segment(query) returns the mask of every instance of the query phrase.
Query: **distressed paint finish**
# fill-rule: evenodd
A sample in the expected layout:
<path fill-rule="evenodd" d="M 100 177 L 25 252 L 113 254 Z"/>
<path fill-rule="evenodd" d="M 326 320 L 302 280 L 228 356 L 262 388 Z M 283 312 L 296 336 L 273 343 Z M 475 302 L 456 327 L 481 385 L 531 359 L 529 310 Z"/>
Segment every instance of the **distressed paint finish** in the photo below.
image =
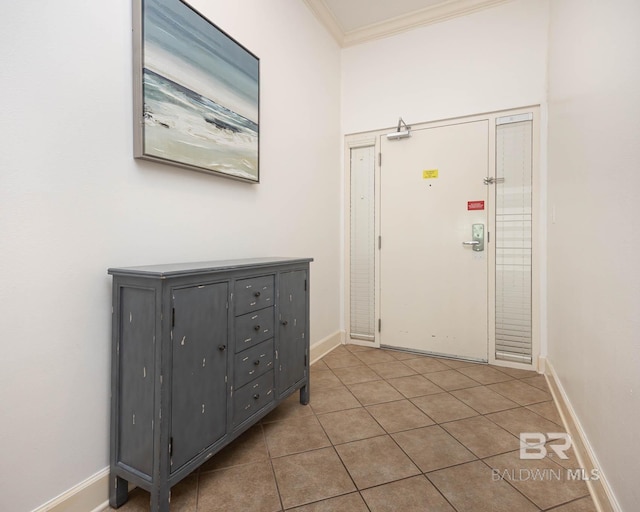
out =
<path fill-rule="evenodd" d="M 122 463 L 138 468 L 144 473 L 151 474 L 153 459 L 153 433 L 154 353 L 155 327 L 154 322 L 155 295 L 154 290 L 134 288 L 123 288 L 121 298 L 120 311 L 125 320 L 121 325 L 119 353 L 119 363 L 122 382 L 119 395 L 119 416 L 122 420 L 120 425 L 119 440 L 119 451 Z"/>
<path fill-rule="evenodd" d="M 296 386 L 301 382 L 305 380 L 308 374 L 308 335 L 306 318 L 308 309 L 307 290 L 307 272 L 303 270 L 283 272 L 280 275 L 279 296 L 279 333 L 278 340 L 279 368 L 278 395 L 282 396 L 288 394 L 291 388 Z M 305 387 L 302 392 L 303 396 L 307 390 Z"/>
<path fill-rule="evenodd" d="M 227 372 L 227 349 L 219 348 L 227 344 L 228 330 L 227 309 L 228 283 L 220 283 L 203 286 L 193 286 L 173 291 L 173 309 L 175 313 L 175 324 L 172 331 L 171 426 L 171 472 L 174 472 L 198 454 L 202 447 L 212 445 L 226 434 L 226 423 L 227 396 L 225 380 Z"/>
<path fill-rule="evenodd" d="M 235 351 L 238 352 L 249 348 L 257 344 L 274 336 L 274 308 L 273 306 L 245 314 L 236 318 L 235 323 L 236 331 L 235 336 L 236 340 L 235 347 Z"/>
<path fill-rule="evenodd" d="M 241 352 L 235 356 L 234 373 L 234 382 L 236 389 L 240 388 L 268 371 L 273 370 L 275 354 L 273 338 Z"/>
<path fill-rule="evenodd" d="M 117 508 L 128 499 L 128 484 L 132 483 L 150 492 L 152 512 L 169 512 L 170 488 L 249 428 L 295 391 L 300 390 L 300 402 L 309 402 L 309 296 L 308 276 L 310 259 L 266 258 L 260 259 L 162 265 L 108 269 L 113 276 L 113 336 L 110 506 Z"/>

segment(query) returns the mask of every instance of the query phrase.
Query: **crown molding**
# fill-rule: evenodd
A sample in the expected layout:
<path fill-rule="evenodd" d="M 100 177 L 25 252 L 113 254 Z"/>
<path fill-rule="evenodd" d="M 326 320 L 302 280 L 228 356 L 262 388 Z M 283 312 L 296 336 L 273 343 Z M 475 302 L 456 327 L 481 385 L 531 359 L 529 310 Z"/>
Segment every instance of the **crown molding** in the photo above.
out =
<path fill-rule="evenodd" d="M 466 15 L 511 1 L 512 0 L 451 0 L 444 3 L 436 5 L 417 11 L 358 29 L 345 34 L 342 46 L 346 47 L 372 40 L 391 36 L 415 28 Z"/>
<path fill-rule="evenodd" d="M 462 16 L 512 1 L 513 0 L 449 0 L 439 4 L 357 29 L 345 33 L 333 14 L 323 0 L 304 0 L 311 10 L 332 35 L 341 47 L 347 47 L 373 40 L 391 36 L 422 26 L 435 23 Z"/>
<path fill-rule="evenodd" d="M 325 4 L 324 0 L 304 0 L 305 3 L 317 18 L 324 26 L 334 38 L 340 46 L 343 46 L 345 34 L 343 29 L 329 8 Z"/>

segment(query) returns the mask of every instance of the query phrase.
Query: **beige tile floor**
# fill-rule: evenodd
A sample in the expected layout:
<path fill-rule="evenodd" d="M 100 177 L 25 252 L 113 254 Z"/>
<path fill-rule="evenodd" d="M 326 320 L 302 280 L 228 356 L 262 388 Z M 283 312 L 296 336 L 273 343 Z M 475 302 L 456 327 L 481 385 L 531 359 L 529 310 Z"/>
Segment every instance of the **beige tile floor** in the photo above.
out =
<path fill-rule="evenodd" d="M 311 405 L 300 406 L 297 393 L 186 479 L 172 489 L 172 512 L 274 512 L 278 511 L 315 512 L 525 512 L 530 511 L 589 512 L 596 511 L 585 482 L 571 479 L 568 470 L 580 467 L 572 451 L 567 461 L 551 455 L 541 460 L 520 460 L 518 435 L 522 432 L 560 432 L 564 430 L 544 377 L 531 372 L 435 358 L 406 353 L 348 345 L 341 346 L 311 366 Z M 136 488 L 120 512 L 148 511 L 149 494 Z"/>

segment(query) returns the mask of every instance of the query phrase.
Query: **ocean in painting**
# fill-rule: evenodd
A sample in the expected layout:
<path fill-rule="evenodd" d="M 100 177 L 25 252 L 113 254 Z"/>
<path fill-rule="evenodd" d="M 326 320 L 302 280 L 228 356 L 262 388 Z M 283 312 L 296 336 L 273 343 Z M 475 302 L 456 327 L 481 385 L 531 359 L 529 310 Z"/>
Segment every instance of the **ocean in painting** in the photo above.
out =
<path fill-rule="evenodd" d="M 144 94 L 145 154 L 196 166 L 255 181 L 258 179 L 258 124 L 217 103 L 150 70 L 145 68 L 143 72 Z"/>
<path fill-rule="evenodd" d="M 143 0 L 143 50 L 140 62 L 143 78 L 144 155 L 218 172 L 258 182 L 259 59 L 182 1 L 178 0 Z"/>

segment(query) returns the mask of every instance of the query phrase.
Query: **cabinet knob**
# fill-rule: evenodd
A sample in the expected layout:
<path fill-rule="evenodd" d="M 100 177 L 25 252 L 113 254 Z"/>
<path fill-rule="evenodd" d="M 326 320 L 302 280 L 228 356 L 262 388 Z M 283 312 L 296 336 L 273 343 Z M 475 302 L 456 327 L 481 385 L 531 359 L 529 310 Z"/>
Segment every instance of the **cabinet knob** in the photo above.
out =
<path fill-rule="evenodd" d="M 261 330 L 260 329 L 260 325 L 256 325 L 255 327 L 254 325 L 254 330 L 257 331 Z"/>
<path fill-rule="evenodd" d="M 260 360 L 256 360 L 255 362 L 254 360 L 254 365 L 258 366 L 260 364 Z"/>
<path fill-rule="evenodd" d="M 226 345 L 219 345 L 218 349 L 221 351 L 227 350 L 226 349 Z"/>
<path fill-rule="evenodd" d="M 280 323 L 284 326 L 288 325 L 288 321 L 286 320 L 285 320 Z"/>
<path fill-rule="evenodd" d="M 260 396 L 259 394 L 255 394 L 254 393 L 253 398 L 257 400 L 257 398 L 258 400 Z"/>
<path fill-rule="evenodd" d="M 260 291 L 256 291 L 254 294 L 255 297 L 260 297 L 261 293 Z"/>

